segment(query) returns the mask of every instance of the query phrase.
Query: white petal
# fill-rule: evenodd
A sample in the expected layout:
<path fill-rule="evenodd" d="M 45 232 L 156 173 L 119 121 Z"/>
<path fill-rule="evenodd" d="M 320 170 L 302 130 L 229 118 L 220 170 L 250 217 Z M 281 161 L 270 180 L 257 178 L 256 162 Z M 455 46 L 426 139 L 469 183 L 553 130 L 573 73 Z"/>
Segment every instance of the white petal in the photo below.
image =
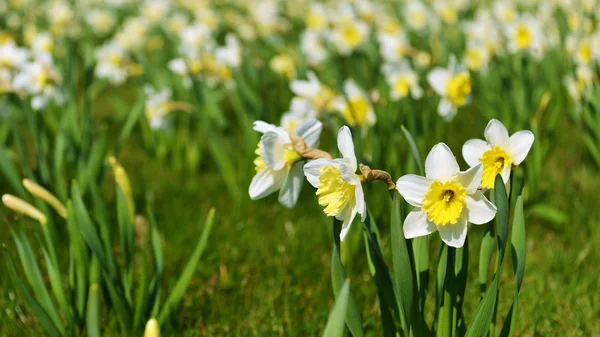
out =
<path fill-rule="evenodd" d="M 531 148 L 535 138 L 531 131 L 523 130 L 525 131 L 519 131 L 515 133 L 510 137 L 509 141 L 508 154 L 511 156 L 513 164 L 518 165 L 525 159 L 527 155 Z"/>
<path fill-rule="evenodd" d="M 353 221 L 357 213 L 355 211 L 355 205 L 352 203 L 348 205 L 347 204 L 346 208 L 338 219 L 338 220 L 342 220 L 342 226 L 340 234 L 340 240 L 343 242 L 349 231 Z"/>
<path fill-rule="evenodd" d="M 279 194 L 279 201 L 284 207 L 289 208 L 293 208 L 297 202 L 302 186 L 304 174 L 303 173 L 303 166 L 305 162 L 301 161 L 292 165 L 284 181 Z"/>
<path fill-rule="evenodd" d="M 496 213 L 496 206 L 487 199 L 481 191 L 477 191 L 471 195 L 467 195 L 466 200 L 466 206 L 468 210 L 468 222 L 475 224 L 483 224 L 487 223 L 493 219 Z"/>
<path fill-rule="evenodd" d="M 509 145 L 509 137 L 508 132 L 504 125 L 499 121 L 495 119 L 491 119 L 486 128 L 484 133 L 485 137 L 492 147 L 498 146 L 503 149 L 507 149 Z"/>
<path fill-rule="evenodd" d="M 261 136 L 261 144 L 260 148 L 261 156 L 268 167 L 273 170 L 278 170 L 282 169 L 285 165 L 284 155 L 285 153 L 285 143 L 278 134 L 270 131 Z"/>
<path fill-rule="evenodd" d="M 255 121 L 254 124 L 254 130 L 259 132 L 264 133 L 271 131 L 273 131 L 274 132 L 277 127 L 274 125 L 261 121 Z"/>
<path fill-rule="evenodd" d="M 318 187 L 320 171 L 321 168 L 328 165 L 332 165 L 337 166 L 334 162 L 323 158 L 321 158 L 311 161 L 304 165 L 303 169 L 306 177 L 309 182 L 312 186 L 316 188 Z"/>
<path fill-rule="evenodd" d="M 425 195 L 429 189 L 434 180 L 429 178 L 424 177 L 412 174 L 408 174 L 403 176 L 399 178 L 396 184 L 396 188 L 405 200 L 411 205 L 417 207 L 421 207 Z"/>
<path fill-rule="evenodd" d="M 447 88 L 448 82 L 450 79 L 450 74 L 448 70 L 441 68 L 436 68 L 429 72 L 427 77 L 429 84 L 434 90 L 438 95 L 445 96 Z"/>
<path fill-rule="evenodd" d="M 439 115 L 445 119 L 443 120 L 450 121 L 455 116 L 457 111 L 457 107 L 454 106 L 451 101 L 446 98 L 442 98 L 439 103 L 438 105 L 438 109 L 437 110 Z"/>
<path fill-rule="evenodd" d="M 427 157 L 425 163 L 426 177 L 444 182 L 450 180 L 453 176 L 455 174 L 459 172 L 459 166 L 452 152 L 445 143 L 438 143 L 432 148 Z"/>
<path fill-rule="evenodd" d="M 255 200 L 263 198 L 281 188 L 287 173 L 286 170 L 273 171 L 269 169 L 263 169 L 255 175 L 253 179 L 249 188 L 249 195 L 252 200 Z"/>
<path fill-rule="evenodd" d="M 482 140 L 478 139 L 471 139 L 466 142 L 463 146 L 462 150 L 462 154 L 465 161 L 470 167 L 476 166 L 481 163 L 479 160 L 487 150 L 491 149 L 488 143 Z"/>
<path fill-rule="evenodd" d="M 426 213 L 422 212 L 420 208 L 416 208 L 409 213 L 405 219 L 403 227 L 404 234 L 405 238 L 409 239 L 413 238 L 428 235 L 438 230 L 435 224 L 427 220 L 427 216 Z"/>
<path fill-rule="evenodd" d="M 360 183 L 356 185 L 355 186 L 355 199 L 356 205 L 354 211 L 361 215 L 361 221 L 365 221 L 367 213 L 366 203 L 364 197 L 364 192 L 361 184 Z"/>
<path fill-rule="evenodd" d="M 354 172 L 357 168 L 357 162 L 354 150 L 354 146 L 350 129 L 346 126 L 343 126 L 338 133 L 338 147 L 341 154 L 344 159 L 349 159 Z"/>
<path fill-rule="evenodd" d="M 454 180 L 463 185 L 468 194 L 476 193 L 475 192 L 481 184 L 483 169 L 483 165 L 480 163 L 479 165 L 472 167 L 466 171 L 458 173 Z"/>
<path fill-rule="evenodd" d="M 295 131 L 296 135 L 302 138 L 305 142 L 308 147 L 312 148 L 316 147 L 320 137 L 322 129 L 322 123 L 316 120 L 310 120 L 300 123 Z"/>
<path fill-rule="evenodd" d="M 439 232 L 441 239 L 449 246 L 457 248 L 461 248 L 464 244 L 467 234 L 467 216 L 463 213 L 457 223 L 453 225 L 439 226 L 437 228 Z"/>

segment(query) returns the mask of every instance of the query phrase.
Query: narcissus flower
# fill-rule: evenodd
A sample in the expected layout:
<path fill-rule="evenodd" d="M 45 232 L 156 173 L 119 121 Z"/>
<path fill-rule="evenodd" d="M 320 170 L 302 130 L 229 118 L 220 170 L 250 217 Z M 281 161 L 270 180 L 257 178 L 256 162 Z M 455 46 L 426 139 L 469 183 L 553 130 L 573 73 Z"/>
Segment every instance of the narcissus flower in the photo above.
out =
<path fill-rule="evenodd" d="M 410 238 L 424 236 L 439 230 L 440 237 L 447 245 L 458 248 L 463 246 L 466 238 L 468 223 L 479 224 L 484 224 L 493 219 L 496 213 L 496 207 L 478 189 L 483 169 L 481 164 L 473 167 L 462 173 L 453 154 L 446 144 L 440 143 L 433 147 L 426 159 L 425 167 L 426 177 L 411 174 L 403 176 L 398 180 L 396 185 L 399 192 L 408 203 L 415 207 L 407 216 L 403 226 L 405 237 Z"/>
<path fill-rule="evenodd" d="M 356 173 L 358 166 L 351 134 L 350 130 L 346 125 L 338 131 L 338 148 L 343 157 L 334 160 L 322 159 L 318 159 L 310 162 L 304 166 L 304 173 L 307 179 L 317 190 L 316 194 L 319 196 L 319 204 L 324 207 L 324 212 L 329 216 L 333 216 L 337 219 L 343 222 L 340 234 L 340 240 L 344 240 L 356 215 L 360 213 L 362 221 L 366 219 L 367 211 L 361 181 L 363 176 Z"/>
<path fill-rule="evenodd" d="M 280 189 L 279 201 L 284 207 L 291 208 L 295 206 L 302 186 L 303 178 L 302 168 L 305 162 L 301 155 L 293 148 L 291 136 L 286 129 L 257 120 L 254 124 L 254 130 L 263 133 L 255 153 L 257 157 L 254 161 L 256 173 L 249 188 L 249 196 L 254 200 L 263 198 Z M 314 148 L 318 142 L 322 128 L 322 124 L 314 119 L 300 123 L 296 128 L 294 134 L 302 139 L 309 148 Z"/>
<path fill-rule="evenodd" d="M 472 168 L 483 164 L 483 171 L 481 185 L 484 188 L 494 188 L 495 176 L 501 173 L 504 183 L 507 183 L 513 165 L 519 165 L 525 158 L 530 150 L 535 138 L 532 132 L 527 130 L 519 131 L 509 137 L 508 131 L 502 123 L 496 119 L 492 119 L 488 124 L 485 130 L 485 135 L 486 141 L 478 139 L 472 139 L 466 142 L 462 149 L 463 156 L 465 160 Z"/>
<path fill-rule="evenodd" d="M 458 108 L 467 104 L 470 99 L 471 89 L 471 82 L 469 74 L 465 66 L 456 62 L 456 58 L 452 55 L 450 59 L 448 68 L 444 69 L 439 67 L 432 70 L 428 75 L 428 82 L 437 94 L 439 94 L 442 98 L 438 106 L 438 114 L 448 120 L 453 118 Z"/>
<path fill-rule="evenodd" d="M 360 126 L 364 132 L 370 126 L 374 125 L 376 121 L 376 115 L 367 95 L 353 80 L 346 80 L 344 83 L 344 90 L 345 96 L 341 95 L 336 99 L 335 106 L 345 120 L 347 124 L 352 127 L 356 126 Z"/>

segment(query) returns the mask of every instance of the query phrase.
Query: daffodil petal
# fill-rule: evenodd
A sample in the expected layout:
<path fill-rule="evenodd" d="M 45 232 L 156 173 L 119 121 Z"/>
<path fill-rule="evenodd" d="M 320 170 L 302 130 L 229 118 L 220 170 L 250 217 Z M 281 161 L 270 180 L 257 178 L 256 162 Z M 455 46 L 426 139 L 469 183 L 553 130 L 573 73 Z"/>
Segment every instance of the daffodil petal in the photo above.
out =
<path fill-rule="evenodd" d="M 471 139 L 466 142 L 463 146 L 462 150 L 462 154 L 465 161 L 470 167 L 476 166 L 481 163 L 479 160 L 483 155 L 487 151 L 491 149 L 491 148 L 487 142 L 479 139 Z"/>
<path fill-rule="evenodd" d="M 459 172 L 459 166 L 453 154 L 446 144 L 442 143 L 438 143 L 430 151 L 426 159 L 425 165 L 426 177 L 436 180 L 440 180 L 443 182 L 450 180 L 455 174 Z"/>
<path fill-rule="evenodd" d="M 270 124 L 263 121 L 255 121 L 254 124 L 254 130 L 261 133 L 265 133 L 270 131 L 274 131 L 273 132 L 278 128 L 274 125 Z"/>
<path fill-rule="evenodd" d="M 492 147 L 498 146 L 503 149 L 507 149 L 509 145 L 509 137 L 508 132 L 505 126 L 499 121 L 495 119 L 491 119 L 487 126 L 484 133 L 486 139 Z"/>
<path fill-rule="evenodd" d="M 429 73 L 427 77 L 429 85 L 433 88 L 436 93 L 442 96 L 446 94 L 447 85 L 451 75 L 449 71 L 445 69 L 441 68 L 435 68 Z"/>
<path fill-rule="evenodd" d="M 296 135 L 302 138 L 308 147 L 312 148 L 316 147 L 320 137 L 322 129 L 322 123 L 316 120 L 310 120 L 302 122 L 298 125 L 295 131 Z"/>
<path fill-rule="evenodd" d="M 249 195 L 252 200 L 255 200 L 263 198 L 276 191 L 280 189 L 285 179 L 287 172 L 284 170 L 274 171 L 267 168 L 260 171 L 254 176 L 249 188 Z"/>
<path fill-rule="evenodd" d="M 301 161 L 294 164 L 290 169 L 281 187 L 279 194 L 279 201 L 284 207 L 289 208 L 293 208 L 296 204 L 302 187 L 303 179 L 303 167 L 304 161 Z"/>
<path fill-rule="evenodd" d="M 483 165 L 481 164 L 472 167 L 466 171 L 458 173 L 455 179 L 455 181 L 459 182 L 465 189 L 468 194 L 475 193 L 480 185 L 481 185 L 483 169 Z"/>
<path fill-rule="evenodd" d="M 365 221 L 367 213 L 366 203 L 364 199 L 364 192 L 361 184 L 360 183 L 356 185 L 355 186 L 355 202 L 356 204 L 354 212 L 355 212 L 361 215 L 361 221 Z"/>
<path fill-rule="evenodd" d="M 396 186 L 397 189 L 404 199 L 411 205 L 417 207 L 422 207 L 425 195 L 429 189 L 431 184 L 435 180 L 428 178 L 412 174 L 408 174 L 410 175 L 405 175 L 398 179 Z"/>
<path fill-rule="evenodd" d="M 420 208 L 416 208 L 408 214 L 404 221 L 403 230 L 405 238 L 408 239 L 428 235 L 438 230 L 435 224 L 427 220 L 427 213 L 422 212 Z"/>
<path fill-rule="evenodd" d="M 509 142 L 509 146 L 507 151 L 513 160 L 513 164 L 518 165 L 525 159 L 533 144 L 535 138 L 533 132 L 525 130 L 523 131 L 519 131 L 515 133 L 510 137 Z"/>
<path fill-rule="evenodd" d="M 338 138 L 337 142 L 339 150 L 342 155 L 343 159 L 348 159 L 352 166 L 354 172 L 357 167 L 357 162 L 354 150 L 354 146 L 350 129 L 346 126 L 343 126 L 338 133 Z"/>
<path fill-rule="evenodd" d="M 285 165 L 285 161 L 284 157 L 285 151 L 285 143 L 277 133 L 270 131 L 261 136 L 261 145 L 260 149 L 261 155 L 266 165 L 273 170 L 278 170 L 282 169 Z"/>
<path fill-rule="evenodd" d="M 344 241 L 349 231 L 353 221 L 357 213 L 353 210 L 355 209 L 355 205 L 353 201 L 346 207 L 346 208 L 341 215 L 339 219 L 340 220 L 342 221 L 342 226 L 340 234 L 340 241 Z"/>
<path fill-rule="evenodd" d="M 464 213 L 459 219 L 457 223 L 453 225 L 440 226 L 437 228 L 439 232 L 441 239 L 449 246 L 457 248 L 461 248 L 464 244 L 467 234 L 467 217 Z"/>
<path fill-rule="evenodd" d="M 468 222 L 479 225 L 487 223 L 492 220 L 495 216 L 497 210 L 495 205 L 486 198 L 481 191 L 477 191 L 473 194 L 467 195 L 466 200 L 466 204 L 468 211 Z"/>
<path fill-rule="evenodd" d="M 318 188 L 319 180 L 319 176 L 321 168 L 325 166 L 330 165 L 337 167 L 338 165 L 334 162 L 330 160 L 319 158 L 320 159 L 313 160 L 304 165 L 303 170 L 304 170 L 304 174 L 309 182 L 313 187 Z"/>

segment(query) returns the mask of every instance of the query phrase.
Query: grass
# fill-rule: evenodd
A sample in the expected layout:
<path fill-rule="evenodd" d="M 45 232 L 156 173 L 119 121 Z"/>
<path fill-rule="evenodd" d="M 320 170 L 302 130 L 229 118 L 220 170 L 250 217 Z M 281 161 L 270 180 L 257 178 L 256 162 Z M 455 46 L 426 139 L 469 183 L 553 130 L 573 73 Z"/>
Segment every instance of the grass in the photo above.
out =
<path fill-rule="evenodd" d="M 317 204 L 309 186 L 305 184 L 298 207 L 290 211 L 276 204 L 276 195 L 261 201 L 244 200 L 235 205 L 226 194 L 220 174 L 212 169 L 201 172 L 175 172 L 150 159 L 132 141 L 119 158 L 130 174 L 137 201 L 141 203 L 144 198 L 152 198 L 163 240 L 167 265 L 164 282 L 168 289 L 174 284 L 201 232 L 201 225 L 210 207 L 217 207 L 217 219 L 209 247 L 186 294 L 179 313 L 170 325 L 163 327 L 163 335 L 192 336 L 318 336 L 322 332 L 333 301 L 329 271 L 332 242 L 331 223 Z M 573 136 L 578 131 L 567 122 L 563 131 L 555 135 L 556 145 L 549 159 L 542 182 L 545 191 L 544 202 L 559 208 L 567 215 L 566 220 L 554 217 L 542 211 L 529 212 L 527 218 L 527 263 L 525 280 L 520 297 L 518 336 L 591 336 L 600 334 L 600 296 L 596 271 L 600 258 L 595 252 L 600 249 L 600 211 L 597 207 L 598 171 L 587 157 L 582 142 Z M 359 226 L 354 226 L 345 258 L 365 323 L 373 336 L 379 336 L 376 288 L 370 278 Z M 38 336 L 40 332 L 19 296 L 14 297 L 4 262 L 0 267 L 0 336 Z M 479 300 L 479 286 L 477 280 L 478 243 L 483 228 L 471 228 L 470 273 L 466 305 L 467 320 L 472 316 Z M 3 212 L 0 242 L 13 246 L 7 223 L 13 223 L 14 213 Z M 390 261 L 388 220 L 386 215 L 378 219 L 386 257 Z M 503 288 L 499 316 L 504 316 L 511 304 L 514 285 Z M 105 321 L 105 337 L 116 333 L 115 322 Z M 513 283 L 511 267 L 505 266 L 505 284 Z M 438 237 L 434 235 L 431 256 L 437 258 Z M 36 228 L 36 223 L 26 222 L 31 238 Z M 245 192 L 250 181 L 246 181 L 238 187 Z M 372 186 L 366 196 L 374 190 L 383 186 Z M 462 134 L 454 148 L 464 141 Z"/>

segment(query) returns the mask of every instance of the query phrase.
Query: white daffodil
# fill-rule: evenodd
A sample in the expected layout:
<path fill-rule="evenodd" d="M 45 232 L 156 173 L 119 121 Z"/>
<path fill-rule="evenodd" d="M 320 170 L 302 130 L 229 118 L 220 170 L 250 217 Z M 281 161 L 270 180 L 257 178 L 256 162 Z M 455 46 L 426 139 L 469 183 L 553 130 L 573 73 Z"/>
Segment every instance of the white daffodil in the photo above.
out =
<path fill-rule="evenodd" d="M 464 53 L 464 57 L 463 61 L 471 71 L 480 71 L 485 72 L 487 71 L 490 58 L 489 49 L 485 45 L 477 43 L 468 43 L 466 49 Z"/>
<path fill-rule="evenodd" d="M 112 12 L 108 10 L 98 9 L 94 9 L 89 11 L 86 15 L 86 20 L 88 24 L 92 29 L 95 34 L 99 35 L 103 35 L 109 32 L 115 26 L 116 22 L 116 15 Z"/>
<path fill-rule="evenodd" d="M 10 41 L 0 45 L 0 71 L 7 71 L 11 72 L 24 65 L 27 61 L 28 53 L 26 49 L 18 47 L 13 41 Z"/>
<path fill-rule="evenodd" d="M 254 125 L 254 130 L 263 133 L 256 151 L 257 157 L 254 161 L 256 173 L 249 188 L 249 194 L 252 200 L 262 199 L 279 189 L 279 201 L 284 207 L 291 208 L 295 206 L 302 186 L 303 178 L 302 170 L 305 160 L 293 149 L 291 137 L 287 130 L 258 120 Z M 322 124 L 314 119 L 300 123 L 296 128 L 294 133 L 304 141 L 309 148 L 314 148 L 318 142 L 322 128 Z"/>
<path fill-rule="evenodd" d="M 118 44 L 114 42 L 110 42 L 96 49 L 96 54 L 97 64 L 95 70 L 95 75 L 100 79 L 107 79 L 112 85 L 119 85 L 124 83 L 128 77 L 127 66 L 128 62 L 127 51 Z"/>
<path fill-rule="evenodd" d="M 418 76 L 411 68 L 409 62 L 404 61 L 399 64 L 394 66 L 383 66 L 382 71 L 386 77 L 386 81 L 390 88 L 390 98 L 394 101 L 410 96 L 415 99 L 421 98 L 423 94 L 423 91 L 418 82 Z"/>
<path fill-rule="evenodd" d="M 485 135 L 486 141 L 478 139 L 472 139 L 466 142 L 462 149 L 463 156 L 468 165 L 475 167 L 483 164 L 483 173 L 481 179 L 481 186 L 484 188 L 494 188 L 495 176 L 501 173 L 504 183 L 507 183 L 510 176 L 511 170 L 513 165 L 518 165 L 524 160 L 531 148 L 535 138 L 532 132 L 527 130 L 519 131 L 509 137 L 508 131 L 502 123 L 496 119 L 492 119 L 488 124 L 485 130 Z"/>
<path fill-rule="evenodd" d="M 320 32 L 326 29 L 328 24 L 328 17 L 326 9 L 324 5 L 320 3 L 311 3 L 308 13 L 306 17 L 306 29 L 313 32 Z"/>
<path fill-rule="evenodd" d="M 469 74 L 465 66 L 461 64 L 457 64 L 455 56 L 451 55 L 448 68 L 444 68 L 438 67 L 433 69 L 428 75 L 428 81 L 433 90 L 442 97 L 438 106 L 438 114 L 447 120 L 452 119 L 456 113 L 458 108 L 464 106 L 470 100 L 471 88 L 471 82 Z"/>
<path fill-rule="evenodd" d="M 478 189 L 483 170 L 482 165 L 475 166 L 462 173 L 453 154 L 446 144 L 440 143 L 433 147 L 426 159 L 425 165 L 426 177 L 411 174 L 403 176 L 397 181 L 397 189 L 406 201 L 415 208 L 409 213 L 404 222 L 404 233 L 406 238 L 413 238 L 427 235 L 438 231 L 442 240 L 449 246 L 459 248 L 463 246 L 466 238 L 468 223 L 477 224 L 484 224 L 493 219 L 496 213 L 496 207 Z"/>
<path fill-rule="evenodd" d="M 363 44 L 367 39 L 369 32 L 369 25 L 360 19 L 354 18 L 350 18 L 341 20 L 335 24 L 333 28 L 329 33 L 329 38 L 332 43 L 337 49 L 340 54 L 346 56 L 350 55 L 357 48 Z"/>
<path fill-rule="evenodd" d="M 414 29 L 419 31 L 425 29 L 430 20 L 430 14 L 426 6 L 422 2 L 418 1 L 411 1 L 405 6 L 404 11 L 405 15 L 405 19 L 409 26 Z"/>
<path fill-rule="evenodd" d="M 405 32 L 401 32 L 395 35 L 386 35 L 382 34 L 378 37 L 380 44 L 380 53 L 383 59 L 388 63 L 399 62 L 409 55 L 411 51 L 411 47 L 407 36 Z"/>
<path fill-rule="evenodd" d="M 51 101 L 58 103 L 62 102 L 63 98 L 59 90 L 58 85 L 62 79 L 58 71 L 47 57 L 41 59 L 37 59 L 23 66 L 14 78 L 14 87 L 29 94 L 32 98 L 31 105 L 34 110 L 38 110 L 42 109 Z"/>
<path fill-rule="evenodd" d="M 148 120 L 152 129 L 158 129 L 164 126 L 165 118 L 167 114 L 172 110 L 169 107 L 169 102 L 172 94 L 170 89 L 166 88 L 159 91 L 154 90 L 151 86 L 147 86 L 143 89 L 146 95 L 145 112 L 146 117 Z"/>
<path fill-rule="evenodd" d="M 328 54 L 320 34 L 312 31 L 307 30 L 302 34 L 300 44 L 300 48 L 302 52 L 306 57 L 308 63 L 312 66 L 318 66 L 327 58 Z"/>
<path fill-rule="evenodd" d="M 232 33 L 228 33 L 225 37 L 225 45 L 216 49 L 215 53 L 215 57 L 217 61 L 222 63 L 228 66 L 233 68 L 237 68 L 241 65 L 242 59 L 241 49 L 240 44 L 236 36 Z"/>
<path fill-rule="evenodd" d="M 338 137 L 338 148 L 343 157 L 334 160 L 318 159 L 310 162 L 304 166 L 304 173 L 308 181 L 317 189 L 316 193 L 319 197 L 318 201 L 321 206 L 325 207 L 324 212 L 329 216 L 333 216 L 337 219 L 343 222 L 340 234 L 340 240 L 344 240 L 356 215 L 360 213 L 362 222 L 366 219 L 367 211 L 361 181 L 362 176 L 356 174 L 358 166 L 351 134 L 350 130 L 346 125 L 339 130 Z"/>
<path fill-rule="evenodd" d="M 302 99 L 307 100 L 309 105 L 316 113 L 328 110 L 332 110 L 334 108 L 335 96 L 333 90 L 321 83 L 314 72 L 310 71 L 307 74 L 307 80 L 298 80 L 298 79 L 291 81 L 290 88 L 296 96 L 293 100 Z"/>
<path fill-rule="evenodd" d="M 529 52 L 532 56 L 539 57 L 542 55 L 545 45 L 543 29 L 539 21 L 535 18 L 531 16 L 524 16 L 519 18 L 514 22 L 505 27 L 505 34 L 508 41 L 508 50 L 513 53 L 521 51 Z"/>
<path fill-rule="evenodd" d="M 336 98 L 335 106 L 345 120 L 350 127 L 359 126 L 365 131 L 367 127 L 374 125 L 376 122 L 376 115 L 367 95 L 354 81 L 349 79 L 344 82 L 344 88 L 345 96 L 341 95 Z"/>

